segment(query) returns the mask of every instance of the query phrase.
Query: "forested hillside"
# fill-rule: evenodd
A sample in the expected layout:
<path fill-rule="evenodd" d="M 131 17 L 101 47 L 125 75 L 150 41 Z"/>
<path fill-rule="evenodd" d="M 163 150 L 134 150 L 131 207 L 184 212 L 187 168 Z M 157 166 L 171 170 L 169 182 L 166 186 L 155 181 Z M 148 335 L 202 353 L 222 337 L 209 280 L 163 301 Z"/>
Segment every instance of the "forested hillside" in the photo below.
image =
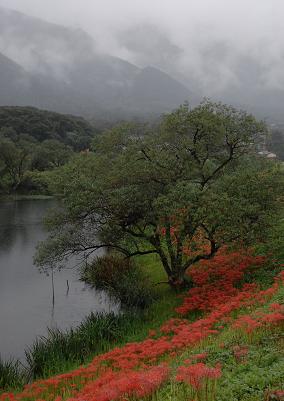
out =
<path fill-rule="evenodd" d="M 46 189 L 39 174 L 43 172 L 60 166 L 69 161 L 73 154 L 88 149 L 94 136 L 98 133 L 98 130 L 83 118 L 70 115 L 65 115 L 29 107 L 0 107 L 0 193 L 28 192 L 41 193 L 45 193 Z"/>
<path fill-rule="evenodd" d="M 0 107 L 0 135 L 12 139 L 17 135 L 24 134 L 29 135 L 39 142 L 49 139 L 55 139 L 65 144 L 70 146 L 75 150 L 82 150 L 88 147 L 92 138 L 97 131 L 92 125 L 82 118 L 69 115 L 65 115 L 53 112 L 38 109 L 31 107 Z"/>

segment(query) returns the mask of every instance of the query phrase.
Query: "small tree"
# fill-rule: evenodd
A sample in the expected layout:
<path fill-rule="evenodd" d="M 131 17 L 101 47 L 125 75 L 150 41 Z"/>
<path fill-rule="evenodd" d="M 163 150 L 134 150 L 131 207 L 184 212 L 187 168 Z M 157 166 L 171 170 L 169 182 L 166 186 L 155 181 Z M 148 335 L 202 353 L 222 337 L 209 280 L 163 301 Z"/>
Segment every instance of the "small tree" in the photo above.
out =
<path fill-rule="evenodd" d="M 9 178 L 11 191 L 16 191 L 23 181 L 26 173 L 30 167 L 32 151 L 33 151 L 33 143 L 23 139 L 21 139 L 16 143 L 15 143 L 8 139 L 0 139 L 0 161 L 2 165 L 2 174 L 6 174 Z"/>
<path fill-rule="evenodd" d="M 277 192 L 280 188 L 281 175 L 276 166 L 253 156 L 253 144 L 256 136 L 265 132 L 265 126 L 243 111 L 238 111 L 231 107 L 206 101 L 191 111 L 186 104 L 165 117 L 155 133 L 129 125 L 125 125 L 109 131 L 96 140 L 94 151 L 80 156 L 53 175 L 51 181 L 55 190 L 63 194 L 63 209 L 50 216 L 47 222 L 50 232 L 50 238 L 39 246 L 36 260 L 39 265 L 59 263 L 73 254 L 90 254 L 101 248 L 113 248 L 129 257 L 136 255 L 157 254 L 168 276 L 170 284 L 174 286 L 183 284 L 186 270 L 199 260 L 211 258 L 223 244 L 238 241 L 253 241 L 264 236 L 265 228 L 277 204 Z"/>

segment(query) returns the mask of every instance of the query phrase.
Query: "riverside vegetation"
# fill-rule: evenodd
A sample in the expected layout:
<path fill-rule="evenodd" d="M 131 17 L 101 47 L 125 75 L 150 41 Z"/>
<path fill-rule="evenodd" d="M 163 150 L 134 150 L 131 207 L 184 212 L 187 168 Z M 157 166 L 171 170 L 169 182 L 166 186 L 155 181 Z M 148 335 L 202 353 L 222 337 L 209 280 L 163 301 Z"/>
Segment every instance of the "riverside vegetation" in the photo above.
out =
<path fill-rule="evenodd" d="M 62 195 L 62 208 L 52 213 L 46 221 L 51 237 L 39 246 L 36 260 L 39 266 L 60 265 L 68 255 L 81 254 L 88 262 L 82 273 L 84 279 L 97 286 L 107 288 L 126 305 L 135 304 L 135 311 L 128 309 L 118 315 L 90 316 L 77 328 L 67 332 L 51 331 L 47 338 L 38 340 L 27 353 L 29 368 L 26 373 L 16 364 L 2 363 L 1 401 L 67 400 L 72 401 L 159 400 L 190 401 L 229 401 L 283 400 L 284 384 L 283 326 L 284 322 L 283 229 L 283 167 L 274 161 L 267 161 L 258 157 L 254 147 L 259 135 L 265 133 L 266 127 L 251 116 L 224 105 L 206 102 L 191 111 L 186 105 L 166 117 L 155 132 L 147 132 L 146 127 L 120 126 L 95 139 L 92 152 L 78 156 L 62 167 L 51 172 L 48 178 L 52 189 Z M 94 251 L 103 248 L 113 250 L 111 254 L 93 260 Z"/>
<path fill-rule="evenodd" d="M 45 184 L 42 173 L 53 169 L 64 164 L 71 159 L 74 154 L 86 149 L 90 146 L 91 141 L 98 130 L 82 118 L 69 115 L 64 115 L 53 112 L 41 110 L 31 107 L 10 107 L 0 107 L 0 195 L 20 193 L 29 194 L 47 194 L 48 190 Z"/>
<path fill-rule="evenodd" d="M 211 260 L 202 262 L 191 274 L 195 286 L 184 294 L 170 309 L 168 297 L 159 300 L 164 316 L 158 315 L 157 305 L 149 309 L 144 322 L 138 321 L 134 324 L 126 318 L 122 325 L 124 334 L 117 337 L 116 342 L 112 344 L 106 342 L 106 349 L 80 367 L 47 379 L 42 379 L 26 386 L 24 390 L 19 392 L 4 392 L 0 400 L 102 400 L 106 401 L 127 399 L 174 400 L 264 400 L 283 394 L 283 328 L 284 316 L 283 303 L 284 299 L 282 266 L 277 260 L 269 261 L 265 256 L 254 256 L 250 251 L 242 250 L 231 252 L 225 248 Z M 56 362 L 56 353 L 47 348 L 46 356 Z M 265 280 L 251 280 L 255 273 Z M 56 345 L 61 357 L 60 346 Z M 193 306 L 188 311 L 188 304 Z M 200 295 L 195 294 L 199 290 Z M 45 363 L 44 357 L 41 362 Z"/>

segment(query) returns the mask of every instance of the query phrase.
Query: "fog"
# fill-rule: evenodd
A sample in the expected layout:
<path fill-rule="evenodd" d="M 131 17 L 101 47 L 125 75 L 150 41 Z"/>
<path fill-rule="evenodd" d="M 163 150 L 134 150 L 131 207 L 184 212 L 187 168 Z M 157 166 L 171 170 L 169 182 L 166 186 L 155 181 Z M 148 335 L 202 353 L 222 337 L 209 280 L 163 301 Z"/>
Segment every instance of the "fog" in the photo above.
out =
<path fill-rule="evenodd" d="M 284 26 L 283 22 L 284 5 L 282 0 L 237 0 L 206 0 L 196 1 L 180 0 L 176 1 L 168 0 L 107 0 L 103 2 L 96 0 L 50 0 L 46 2 L 42 0 L 0 0 L 0 5 L 15 9 L 40 18 L 57 23 L 82 28 L 93 36 L 98 50 L 120 57 L 140 66 L 155 65 L 182 78 L 186 81 L 198 79 L 204 87 L 211 88 L 210 92 L 220 90 L 220 77 L 222 77 L 222 87 L 229 82 L 237 84 L 238 78 L 236 71 L 241 60 L 249 57 L 253 63 L 258 63 L 262 70 L 262 84 L 274 88 L 284 88 Z"/>
<path fill-rule="evenodd" d="M 258 103 L 260 108 L 266 108 L 264 99 L 268 94 L 270 110 L 279 105 L 284 89 L 284 5 L 282 0 L 202 0 L 198 1 L 188 0 L 107 0 L 103 2 L 98 0 L 51 0 L 47 2 L 42 0 L 0 0 L 0 5 L 58 25 L 77 29 L 77 49 L 74 53 L 72 44 L 67 45 L 56 38 L 33 37 L 29 49 L 28 40 L 22 49 L 13 43 L 12 37 L 0 36 L 0 51 L 27 69 L 33 69 L 41 72 L 52 70 L 55 75 L 68 83 L 66 72 L 66 64 L 71 64 L 83 55 L 79 47 L 85 46 L 85 56 L 89 47 L 95 48 L 96 54 L 106 54 L 118 57 L 140 67 L 153 66 L 167 73 L 182 83 L 193 92 L 201 96 L 211 96 L 247 105 Z M 84 30 L 95 42 L 89 43 L 87 36 L 82 40 Z"/>

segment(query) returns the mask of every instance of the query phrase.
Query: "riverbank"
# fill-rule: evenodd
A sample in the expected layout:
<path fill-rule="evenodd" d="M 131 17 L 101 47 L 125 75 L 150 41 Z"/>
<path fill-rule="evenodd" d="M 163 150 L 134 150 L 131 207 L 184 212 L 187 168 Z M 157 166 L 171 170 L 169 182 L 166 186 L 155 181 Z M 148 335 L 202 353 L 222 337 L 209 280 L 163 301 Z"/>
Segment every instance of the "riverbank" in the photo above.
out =
<path fill-rule="evenodd" d="M 141 265 L 145 274 L 150 277 L 157 296 L 155 302 L 145 309 L 126 310 L 122 315 L 114 314 L 90 314 L 78 327 L 68 330 L 50 330 L 47 336 L 37 339 L 30 348 L 26 349 L 27 361 L 23 361 L 25 369 L 20 368 L 14 371 L 11 378 L 7 377 L 12 383 L 12 387 L 20 389 L 29 379 L 45 378 L 74 369 L 80 364 L 90 362 L 94 356 L 112 349 L 117 346 L 122 346 L 128 342 L 141 341 L 146 338 L 150 330 L 158 329 L 164 321 L 169 319 L 175 315 L 174 309 L 180 302 L 175 293 L 165 284 L 159 285 L 155 284 L 167 280 L 165 275 L 158 259 L 152 256 L 146 256 L 139 259 Z"/>
<path fill-rule="evenodd" d="M 105 292 L 93 290 L 80 281 L 78 272 L 76 268 L 76 260 L 70 260 L 65 269 L 55 270 L 53 276 L 54 288 L 52 284 L 52 274 L 47 275 L 32 263 L 38 242 L 46 239 L 47 234 L 42 221 L 49 209 L 58 206 L 58 199 L 38 200 L 23 200 L 18 201 L 8 201 L 0 203 L 0 318 L 1 324 L 0 347 L 0 353 L 3 360 L 16 359 L 25 360 L 25 349 L 31 346 L 37 336 L 47 336 L 47 327 L 58 328 L 63 331 L 69 328 L 78 326 L 92 311 L 100 313 L 116 312 L 119 306 L 111 300 Z M 54 303 L 53 300 L 53 287 L 54 289 Z"/>
<path fill-rule="evenodd" d="M 194 272 L 195 287 L 182 297 L 178 297 L 166 287 L 159 288 L 160 298 L 147 312 L 142 322 L 139 318 L 133 326 L 130 319 L 123 336 L 102 353 L 92 358 L 83 365 L 58 376 L 36 382 L 20 393 L 2 395 L 1 401 L 69 400 L 106 401 L 120 400 L 123 395 L 135 400 L 141 399 L 158 400 L 185 401 L 189 399 L 226 401 L 230 400 L 257 401 L 264 398 L 267 394 L 282 390 L 281 377 L 284 367 L 283 339 L 282 334 L 284 319 L 284 278 L 283 273 L 279 275 L 281 265 L 280 261 L 273 261 L 260 257 L 241 255 L 236 264 L 236 254 L 221 254 L 214 263 L 208 262 Z M 152 272 L 158 261 L 147 258 L 145 266 Z M 181 312 L 180 307 L 186 305 L 194 305 L 191 311 Z M 161 275 L 155 270 L 154 278 L 162 279 Z M 272 272 L 269 286 L 267 279 L 267 272 Z M 257 280 L 251 280 L 252 272 L 256 272 Z M 261 270 L 266 280 L 259 280 Z M 208 282 L 204 272 L 211 272 Z M 196 298 L 196 288 L 202 296 Z"/>
<path fill-rule="evenodd" d="M 155 286 L 158 296 L 155 302 L 141 313 L 136 312 L 122 317 L 108 317 L 92 327 L 82 323 L 86 331 L 84 335 L 80 331 L 72 330 L 74 335 L 69 342 L 58 334 L 56 341 L 44 343 L 38 361 L 42 370 L 37 376 L 44 378 L 36 381 L 22 392 L 18 382 L 18 391 L 1 396 L 0 401 L 34 401 L 39 399 L 49 401 L 103 400 L 108 401 L 119 400 L 124 393 L 137 400 L 147 396 L 147 400 L 164 401 L 210 400 L 265 401 L 277 391 L 282 391 L 284 382 L 280 372 L 284 371 L 283 334 L 284 312 L 283 259 L 283 220 L 271 231 L 270 242 L 256 247 L 257 257 L 249 252 L 221 254 L 192 270 L 195 287 L 187 293 L 175 294 L 165 283 Z M 149 276 L 153 285 L 167 280 L 157 257 L 149 255 L 138 258 L 139 264 Z M 195 375 L 201 386 L 194 386 L 188 374 Z M 88 349 L 85 335 L 97 347 Z M 74 348 L 82 358 L 72 358 Z M 146 392 L 139 393 L 142 387 Z"/>
<path fill-rule="evenodd" d="M 35 378 L 45 378 L 55 374 L 66 372 L 75 368 L 80 364 L 90 362 L 94 356 L 109 351 L 115 347 L 123 346 L 128 343 L 144 340 L 148 335 L 150 330 L 156 330 L 167 320 L 176 315 L 175 309 L 181 301 L 168 285 L 155 285 L 158 283 L 166 280 L 166 276 L 157 258 L 153 256 L 146 256 L 139 259 L 139 262 L 142 267 L 144 272 L 151 280 L 151 284 L 155 289 L 156 297 L 154 302 L 144 309 L 137 308 L 133 309 L 125 308 L 121 314 L 92 314 L 85 319 L 77 328 L 62 332 L 57 331 L 51 332 L 47 338 L 37 342 L 30 348 L 29 365 L 29 369 Z"/>

